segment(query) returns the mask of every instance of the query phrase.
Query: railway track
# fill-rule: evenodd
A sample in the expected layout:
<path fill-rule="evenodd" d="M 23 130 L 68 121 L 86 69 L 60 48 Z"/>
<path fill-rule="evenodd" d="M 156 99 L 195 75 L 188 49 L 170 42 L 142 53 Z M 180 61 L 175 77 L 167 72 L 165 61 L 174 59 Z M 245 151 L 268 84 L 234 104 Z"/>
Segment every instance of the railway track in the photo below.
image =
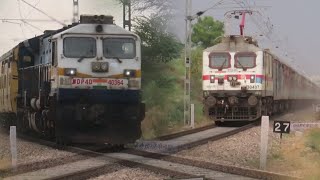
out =
<path fill-rule="evenodd" d="M 9 177 L 5 177 L 4 180 L 17 179 L 31 180 L 36 179 L 82 179 L 84 176 L 91 177 L 87 174 L 95 174 L 96 177 L 99 173 L 104 174 L 108 173 L 114 164 L 118 164 L 127 167 L 137 167 L 172 177 L 179 178 L 187 178 L 199 176 L 204 175 L 209 179 L 215 179 L 219 178 L 228 179 L 252 179 L 243 176 L 220 172 L 211 169 L 207 169 L 200 167 L 189 165 L 182 163 L 177 163 L 173 161 L 169 161 L 161 160 L 160 156 L 158 157 L 152 157 L 145 154 L 141 151 L 137 151 L 133 149 L 127 149 L 121 152 L 115 153 L 107 153 L 97 152 L 80 148 L 74 147 L 67 147 L 70 149 L 84 153 L 85 153 L 91 156 L 90 158 L 74 162 L 56 166 L 50 168 L 35 170 L 37 171 L 28 172 Z M 139 155 L 139 153 L 143 153 Z"/>
<path fill-rule="evenodd" d="M 138 167 L 176 178 L 187 178 L 201 176 L 205 177 L 207 179 L 297 179 L 297 178 L 286 176 L 279 174 L 244 168 L 228 166 L 198 161 L 156 153 L 147 153 L 143 151 L 138 151 L 130 149 L 119 153 L 99 153 L 81 149 L 81 151 L 88 151 L 88 152 L 99 156 L 76 162 L 62 165 L 50 168 L 22 174 L 16 176 L 5 178 L 3 179 L 26 179 L 24 180 L 33 179 L 82 179 L 84 176 L 91 177 L 87 174 L 94 174 L 95 176 L 108 173 L 114 171 L 111 166 L 116 163 L 128 167 Z"/>
<path fill-rule="evenodd" d="M 290 177 L 278 174 L 250 169 L 228 166 L 212 163 L 197 161 L 184 158 L 171 156 L 170 154 L 182 150 L 200 145 L 209 141 L 213 141 L 219 139 L 232 135 L 254 126 L 256 124 L 250 124 L 245 126 L 233 129 L 225 130 L 222 134 L 221 132 L 210 136 L 204 136 L 204 134 L 208 134 L 212 128 L 209 128 L 193 134 L 190 133 L 179 136 L 175 135 L 175 138 L 164 138 L 168 140 L 159 141 L 156 143 L 163 142 L 157 147 L 169 147 L 163 145 L 175 142 L 177 146 L 170 146 L 170 148 L 155 149 L 159 152 L 150 152 L 154 147 L 150 146 L 148 151 L 142 150 L 136 146 L 130 147 L 120 152 L 115 153 L 104 147 L 97 147 L 93 146 L 88 148 L 84 147 L 65 147 L 64 150 L 75 152 L 81 156 L 85 156 L 87 158 L 80 158 L 71 162 L 67 161 L 63 164 L 56 164 L 51 167 L 46 167 L 45 162 L 41 163 L 35 168 L 27 170 L 27 168 L 22 171 L 15 172 L 15 176 L 9 173 L 6 174 L 5 179 L 37 179 L 34 177 L 39 177 L 38 179 L 65 179 L 72 178 L 79 179 L 115 171 L 118 169 L 112 168 L 114 163 L 127 167 L 139 167 L 146 169 L 172 177 L 179 178 L 194 177 L 203 176 L 207 179 L 291 179 L 295 179 L 294 177 Z M 55 144 L 47 141 L 43 141 L 40 143 L 48 146 L 55 147 Z M 189 141 L 197 135 L 194 134 L 199 134 L 197 140 Z M 206 131 L 208 133 L 202 133 Z M 137 145 L 142 142 L 138 142 Z"/>
<path fill-rule="evenodd" d="M 205 126 L 192 129 L 178 132 L 166 135 L 165 135 L 155 138 L 155 140 L 158 140 L 163 141 L 172 139 L 187 135 L 192 134 L 206 130 L 211 129 L 216 127 L 215 124 L 210 124 Z"/>
<path fill-rule="evenodd" d="M 140 141 L 138 140 L 134 145 L 130 146 L 130 148 L 147 151 L 152 152 L 173 153 L 175 153 L 187 149 L 201 145 L 206 143 L 209 141 L 214 141 L 230 136 L 251 128 L 259 124 L 258 121 L 239 127 L 219 127 L 210 125 L 206 127 L 195 129 L 197 130 L 191 130 L 188 132 L 184 132 L 166 136 L 157 139 L 163 139 L 159 140 Z"/>

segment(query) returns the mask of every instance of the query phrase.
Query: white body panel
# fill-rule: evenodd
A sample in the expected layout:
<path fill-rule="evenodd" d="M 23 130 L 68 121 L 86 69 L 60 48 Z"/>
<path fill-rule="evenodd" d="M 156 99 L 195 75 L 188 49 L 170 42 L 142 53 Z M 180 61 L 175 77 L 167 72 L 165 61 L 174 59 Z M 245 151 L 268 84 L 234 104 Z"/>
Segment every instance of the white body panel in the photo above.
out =
<path fill-rule="evenodd" d="M 248 69 L 245 72 L 242 68 L 238 68 L 234 67 L 235 61 L 234 56 L 237 52 L 229 52 L 229 53 L 231 57 L 230 64 L 231 62 L 231 66 L 230 68 L 222 69 L 222 71 L 217 70 L 219 69 L 214 69 L 209 67 L 209 54 L 212 52 L 204 51 L 203 56 L 203 90 L 206 91 L 213 91 L 224 90 L 228 91 L 237 90 L 241 90 L 241 87 L 247 87 L 248 90 L 260 90 L 264 89 L 264 84 L 261 82 L 263 82 L 262 77 L 264 77 L 263 66 L 263 51 L 258 51 L 254 53 L 257 55 L 256 62 L 256 67 Z M 238 80 L 241 84 L 237 86 L 231 86 L 229 82 L 228 82 L 226 77 L 230 75 L 236 75 L 238 76 Z M 216 78 L 223 77 L 225 81 L 224 82 L 224 83 L 220 85 L 216 79 L 214 83 L 210 83 L 210 78 L 207 77 L 212 75 L 216 76 L 214 77 Z M 257 80 L 261 78 L 261 81 L 255 81 L 255 83 L 250 83 L 250 78 L 247 78 L 252 75 L 255 75 Z"/>
<path fill-rule="evenodd" d="M 95 85 L 106 85 L 102 83 L 90 84 L 83 84 L 76 86 L 65 82 L 72 82 L 73 78 L 84 78 L 84 81 L 90 80 L 86 78 L 95 78 L 104 80 L 122 79 L 123 86 L 119 87 L 113 86 L 108 86 L 108 89 L 141 89 L 141 50 L 140 46 L 141 42 L 139 37 L 133 33 L 113 24 L 106 24 L 102 25 L 103 31 L 100 33 L 96 32 L 96 26 L 99 24 L 79 24 L 54 35 L 45 38 L 41 47 L 43 52 L 40 59 L 39 63 L 52 63 L 52 48 L 51 46 L 53 41 L 57 43 L 57 64 L 51 74 L 52 78 L 57 80 L 51 84 L 53 89 L 62 88 L 91 88 Z M 90 37 L 96 39 L 96 56 L 92 58 L 85 58 L 78 62 L 79 58 L 70 58 L 65 56 L 63 47 L 64 39 L 69 37 Z M 121 59 L 122 63 L 120 63 L 117 59 L 104 57 L 103 52 L 103 38 L 132 38 L 135 42 L 135 51 L 136 56 L 131 59 Z M 123 73 L 125 69 L 136 70 L 140 76 L 131 78 L 130 79 L 138 82 L 139 86 L 132 88 L 128 88 L 128 79 L 123 78 Z M 92 72 L 91 62 L 107 62 L 109 66 L 108 72 Z M 60 72 L 65 68 L 76 68 L 77 74 L 75 77 L 65 76 Z"/>

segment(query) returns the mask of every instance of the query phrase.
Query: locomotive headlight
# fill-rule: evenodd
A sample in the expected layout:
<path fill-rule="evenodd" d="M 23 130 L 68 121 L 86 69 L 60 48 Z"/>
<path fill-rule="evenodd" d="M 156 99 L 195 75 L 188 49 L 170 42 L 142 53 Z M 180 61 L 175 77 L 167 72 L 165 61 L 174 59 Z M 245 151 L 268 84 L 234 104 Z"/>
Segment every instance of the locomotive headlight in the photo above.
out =
<path fill-rule="evenodd" d="M 237 76 L 233 76 L 232 79 L 234 81 L 238 80 L 237 79 Z"/>
<path fill-rule="evenodd" d="M 233 77 L 232 76 L 228 76 L 228 81 L 232 81 Z"/>
<path fill-rule="evenodd" d="M 97 25 L 96 28 L 96 32 L 101 33 L 103 30 L 103 26 L 101 25 Z"/>
<path fill-rule="evenodd" d="M 254 83 L 255 81 L 255 75 L 251 75 L 250 78 L 250 83 Z"/>
<path fill-rule="evenodd" d="M 135 77 L 136 75 L 136 71 L 134 70 L 125 69 L 123 73 L 124 76 L 127 77 Z"/>
<path fill-rule="evenodd" d="M 76 68 L 65 68 L 64 70 L 64 74 L 67 76 L 75 76 L 77 71 Z"/>
<path fill-rule="evenodd" d="M 92 62 L 91 65 L 92 71 L 95 72 L 108 72 L 108 68 L 109 68 L 108 62 Z"/>
<path fill-rule="evenodd" d="M 103 62 L 99 65 L 102 65 L 100 66 L 101 70 L 105 72 L 108 71 L 108 63 L 107 62 Z"/>
<path fill-rule="evenodd" d="M 100 71 L 100 62 L 92 62 L 91 67 L 92 65 L 92 70 L 95 72 Z"/>
<path fill-rule="evenodd" d="M 216 76 L 212 75 L 210 77 L 210 83 L 214 83 L 215 81 L 215 77 Z"/>

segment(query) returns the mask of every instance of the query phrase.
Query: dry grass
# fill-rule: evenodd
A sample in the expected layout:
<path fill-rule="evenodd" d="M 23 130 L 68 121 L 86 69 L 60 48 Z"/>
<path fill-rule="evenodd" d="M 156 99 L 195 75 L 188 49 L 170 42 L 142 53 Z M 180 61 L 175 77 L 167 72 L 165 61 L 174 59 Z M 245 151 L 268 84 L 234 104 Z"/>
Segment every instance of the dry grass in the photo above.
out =
<path fill-rule="evenodd" d="M 307 131 L 301 135 L 291 135 L 284 139 L 282 143 L 279 147 L 278 152 L 274 151 L 274 154 L 269 161 L 268 170 L 287 174 L 297 176 L 303 177 L 303 179 L 320 179 L 320 151 L 316 148 L 320 147 L 319 140 L 320 142 L 320 129 L 315 129 Z"/>

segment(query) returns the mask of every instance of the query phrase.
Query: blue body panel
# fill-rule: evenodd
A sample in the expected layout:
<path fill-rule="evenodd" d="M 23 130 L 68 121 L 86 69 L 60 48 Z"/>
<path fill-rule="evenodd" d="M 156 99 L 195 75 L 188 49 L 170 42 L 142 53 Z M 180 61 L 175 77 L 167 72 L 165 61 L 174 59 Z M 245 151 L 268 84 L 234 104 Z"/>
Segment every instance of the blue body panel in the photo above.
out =
<path fill-rule="evenodd" d="M 103 104 L 118 103 L 122 104 L 123 103 L 127 103 L 132 104 L 141 102 L 141 91 L 139 90 L 117 90 L 95 89 L 66 89 L 60 88 L 59 90 L 58 88 L 57 98 L 59 102 L 76 102 L 82 99 L 89 103 L 96 104 Z"/>

